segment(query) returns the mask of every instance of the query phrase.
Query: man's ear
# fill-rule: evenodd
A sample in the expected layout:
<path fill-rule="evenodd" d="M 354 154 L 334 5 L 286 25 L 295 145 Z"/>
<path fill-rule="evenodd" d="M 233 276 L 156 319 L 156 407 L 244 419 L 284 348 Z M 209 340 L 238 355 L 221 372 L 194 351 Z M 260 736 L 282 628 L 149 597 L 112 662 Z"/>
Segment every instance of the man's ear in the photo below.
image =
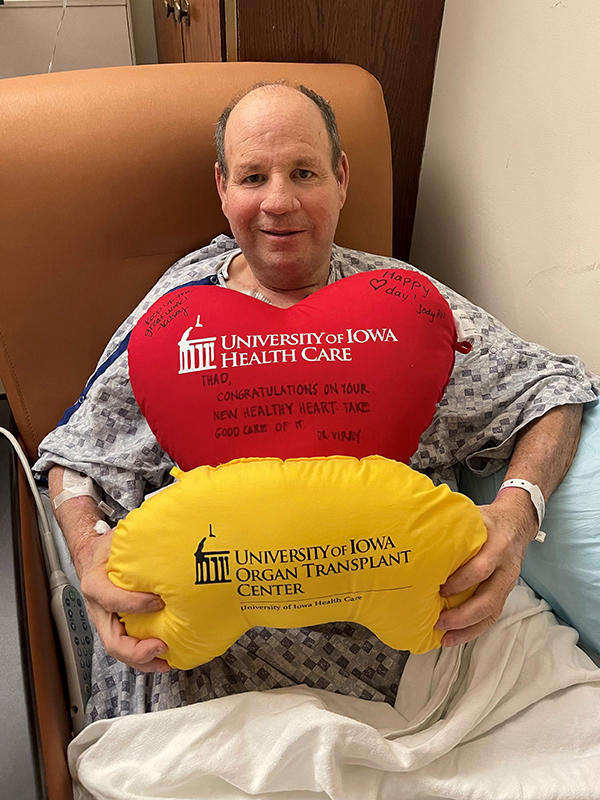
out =
<path fill-rule="evenodd" d="M 221 171 L 219 167 L 218 162 L 215 162 L 214 168 L 215 172 L 215 180 L 217 189 L 221 202 L 221 206 L 224 214 L 226 215 L 226 180 Z"/>
<path fill-rule="evenodd" d="M 346 154 L 342 150 L 340 161 L 336 173 L 336 177 L 339 185 L 340 209 L 343 207 L 346 199 L 349 180 L 349 163 Z"/>

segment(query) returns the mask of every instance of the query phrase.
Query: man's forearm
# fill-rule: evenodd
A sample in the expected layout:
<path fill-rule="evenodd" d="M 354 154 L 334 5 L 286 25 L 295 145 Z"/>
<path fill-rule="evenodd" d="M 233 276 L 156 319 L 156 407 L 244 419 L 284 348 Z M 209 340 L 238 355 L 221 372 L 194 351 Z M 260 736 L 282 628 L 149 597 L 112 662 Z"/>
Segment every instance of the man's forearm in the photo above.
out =
<path fill-rule="evenodd" d="M 74 566 L 80 578 L 82 569 L 89 559 L 91 544 L 99 535 L 94 529 L 97 522 L 105 518 L 94 499 L 88 496 L 80 496 L 68 500 L 61 504 L 54 513 L 61 528 L 73 560 Z M 48 477 L 50 498 L 54 509 L 54 498 L 61 493 L 63 486 L 63 479 L 64 467 L 56 466 L 49 471 Z"/>
<path fill-rule="evenodd" d="M 93 528 L 103 516 L 94 499 L 87 496 L 79 496 L 67 500 L 59 506 L 55 514 L 63 532 L 73 559 L 74 566 L 81 580 L 81 590 L 86 602 L 89 616 L 106 651 L 110 655 L 136 669 L 148 672 L 155 671 L 166 672 L 170 668 L 164 659 L 157 657 L 167 649 L 165 643 L 161 639 L 152 638 L 140 640 L 129 636 L 115 612 L 130 614 L 155 612 L 165 607 L 159 596 L 150 593 L 130 592 L 119 588 L 110 582 L 106 567 L 110 551 L 111 534 L 97 534 Z M 63 467 L 55 467 L 50 470 L 49 481 L 50 496 L 52 500 L 63 490 Z"/>
<path fill-rule="evenodd" d="M 543 416 L 528 425 L 519 435 L 506 475 L 506 479 L 521 478 L 538 485 L 547 501 L 552 493 L 563 479 L 571 464 L 578 446 L 581 428 L 582 405 L 563 405 L 552 409 Z M 515 495 L 523 492 L 515 491 Z"/>
<path fill-rule="evenodd" d="M 489 537 L 480 552 L 450 576 L 440 590 L 440 594 L 447 597 L 458 593 L 476 584 L 480 584 L 473 596 L 459 606 L 442 611 L 436 627 L 447 631 L 442 641 L 443 646 L 451 646 L 467 642 L 479 635 L 498 619 L 508 595 L 518 577 L 528 544 L 537 535 L 539 524 L 536 510 L 528 493 L 520 488 L 508 488 L 500 491 L 493 503 L 480 507 Z M 567 472 L 576 451 L 580 433 L 582 408 L 578 405 L 569 405 L 555 408 L 526 427 L 518 437 L 506 477 L 524 479 L 539 486 L 546 501 Z"/>

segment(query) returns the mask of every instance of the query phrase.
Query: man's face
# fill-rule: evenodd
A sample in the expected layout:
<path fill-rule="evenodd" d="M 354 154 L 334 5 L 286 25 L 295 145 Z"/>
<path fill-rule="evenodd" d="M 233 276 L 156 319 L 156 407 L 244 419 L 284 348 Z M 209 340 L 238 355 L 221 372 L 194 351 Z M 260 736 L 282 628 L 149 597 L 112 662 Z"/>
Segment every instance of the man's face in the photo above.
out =
<path fill-rule="evenodd" d="M 225 139 L 225 150 L 228 173 L 227 181 L 216 166 L 216 179 L 223 210 L 248 265 L 263 284 L 280 289 L 296 289 L 308 286 L 327 275 L 332 245 L 340 211 L 345 200 L 348 180 L 348 165 L 344 154 L 336 175 L 332 169 L 330 144 L 325 124 L 318 108 L 311 100 L 296 90 L 280 86 L 261 88 L 250 93 L 235 106 L 228 120 Z"/>

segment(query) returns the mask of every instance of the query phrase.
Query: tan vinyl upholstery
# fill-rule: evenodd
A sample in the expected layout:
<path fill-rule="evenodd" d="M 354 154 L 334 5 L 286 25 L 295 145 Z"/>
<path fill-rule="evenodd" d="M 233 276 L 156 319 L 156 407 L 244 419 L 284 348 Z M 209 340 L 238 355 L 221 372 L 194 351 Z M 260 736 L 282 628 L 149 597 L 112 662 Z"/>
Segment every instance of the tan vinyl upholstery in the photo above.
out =
<path fill-rule="evenodd" d="M 376 80 L 358 67 L 347 65 L 232 63 L 196 63 L 89 70 L 0 80 L 0 126 L 2 149 L 0 176 L 0 372 L 21 439 L 33 461 L 40 441 L 77 397 L 109 336 L 170 263 L 229 228 L 220 210 L 213 179 L 214 150 L 212 140 L 218 114 L 234 94 L 260 80 L 287 79 L 309 85 L 330 100 L 338 117 L 342 141 L 351 163 L 351 186 L 336 238 L 340 245 L 391 255 L 392 227 L 392 176 L 388 123 L 381 90 Z M 48 609 L 36 524 L 27 493 L 20 491 L 21 525 L 30 646 L 44 771 L 49 800 L 64 800 L 71 792 L 64 751 L 68 738 L 68 718 Z"/>

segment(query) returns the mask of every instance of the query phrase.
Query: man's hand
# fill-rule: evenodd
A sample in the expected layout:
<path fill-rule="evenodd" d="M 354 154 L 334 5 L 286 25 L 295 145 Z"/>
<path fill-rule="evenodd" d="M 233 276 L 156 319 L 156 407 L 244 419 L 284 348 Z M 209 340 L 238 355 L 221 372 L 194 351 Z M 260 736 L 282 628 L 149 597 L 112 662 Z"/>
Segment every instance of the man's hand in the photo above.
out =
<path fill-rule="evenodd" d="M 501 614 L 505 602 L 519 575 L 527 546 L 538 533 L 537 514 L 528 494 L 521 489 L 508 488 L 501 491 L 491 504 L 480 508 L 489 537 L 480 552 L 450 576 L 440 590 L 441 596 L 450 596 L 480 583 L 473 596 L 456 608 L 443 611 L 435 627 L 447 631 L 442 640 L 442 646 L 451 646 L 472 640 L 493 624 Z M 523 478 L 539 486 L 547 501 L 568 470 L 577 449 L 581 427 L 582 406 L 566 405 L 554 408 L 528 425 L 519 433 L 506 478 Z"/>
<path fill-rule="evenodd" d="M 479 507 L 487 530 L 488 537 L 480 552 L 450 576 L 440 590 L 442 596 L 446 597 L 459 593 L 479 582 L 478 587 L 473 595 L 458 607 L 443 611 L 435 628 L 447 631 L 442 640 L 442 646 L 451 646 L 467 642 L 475 638 L 492 625 L 500 616 L 505 602 L 519 575 L 528 543 L 535 537 L 538 531 L 537 515 L 528 495 L 520 491 L 501 493 L 490 505 Z"/>
<path fill-rule="evenodd" d="M 63 502 L 54 513 L 65 537 L 77 573 L 79 577 L 89 616 L 93 622 L 108 654 L 136 669 L 143 671 L 168 671 L 168 664 L 157 656 L 166 650 L 166 645 L 159 639 L 140 640 L 127 635 L 124 627 L 118 618 L 118 614 L 151 612 L 161 609 L 163 604 L 158 595 L 126 591 L 114 586 L 107 576 L 107 565 L 113 533 L 99 534 L 95 532 L 95 525 L 102 517 L 95 501 L 89 496 L 79 496 Z M 55 466 L 49 471 L 49 489 L 51 501 L 59 495 L 63 486 L 63 467 Z"/>
<path fill-rule="evenodd" d="M 115 586 L 109 579 L 107 573 L 107 564 L 110 553 L 112 532 L 98 536 L 86 549 L 86 558 L 79 566 L 82 593 L 85 598 L 89 615 L 95 626 L 107 653 L 116 659 L 138 670 L 146 672 L 158 671 L 163 672 L 170 670 L 168 664 L 157 656 L 166 650 L 166 644 L 157 638 L 141 640 L 127 635 L 125 628 L 118 618 L 118 614 L 150 612 L 160 610 L 163 606 L 162 600 L 157 595 L 123 590 Z"/>

